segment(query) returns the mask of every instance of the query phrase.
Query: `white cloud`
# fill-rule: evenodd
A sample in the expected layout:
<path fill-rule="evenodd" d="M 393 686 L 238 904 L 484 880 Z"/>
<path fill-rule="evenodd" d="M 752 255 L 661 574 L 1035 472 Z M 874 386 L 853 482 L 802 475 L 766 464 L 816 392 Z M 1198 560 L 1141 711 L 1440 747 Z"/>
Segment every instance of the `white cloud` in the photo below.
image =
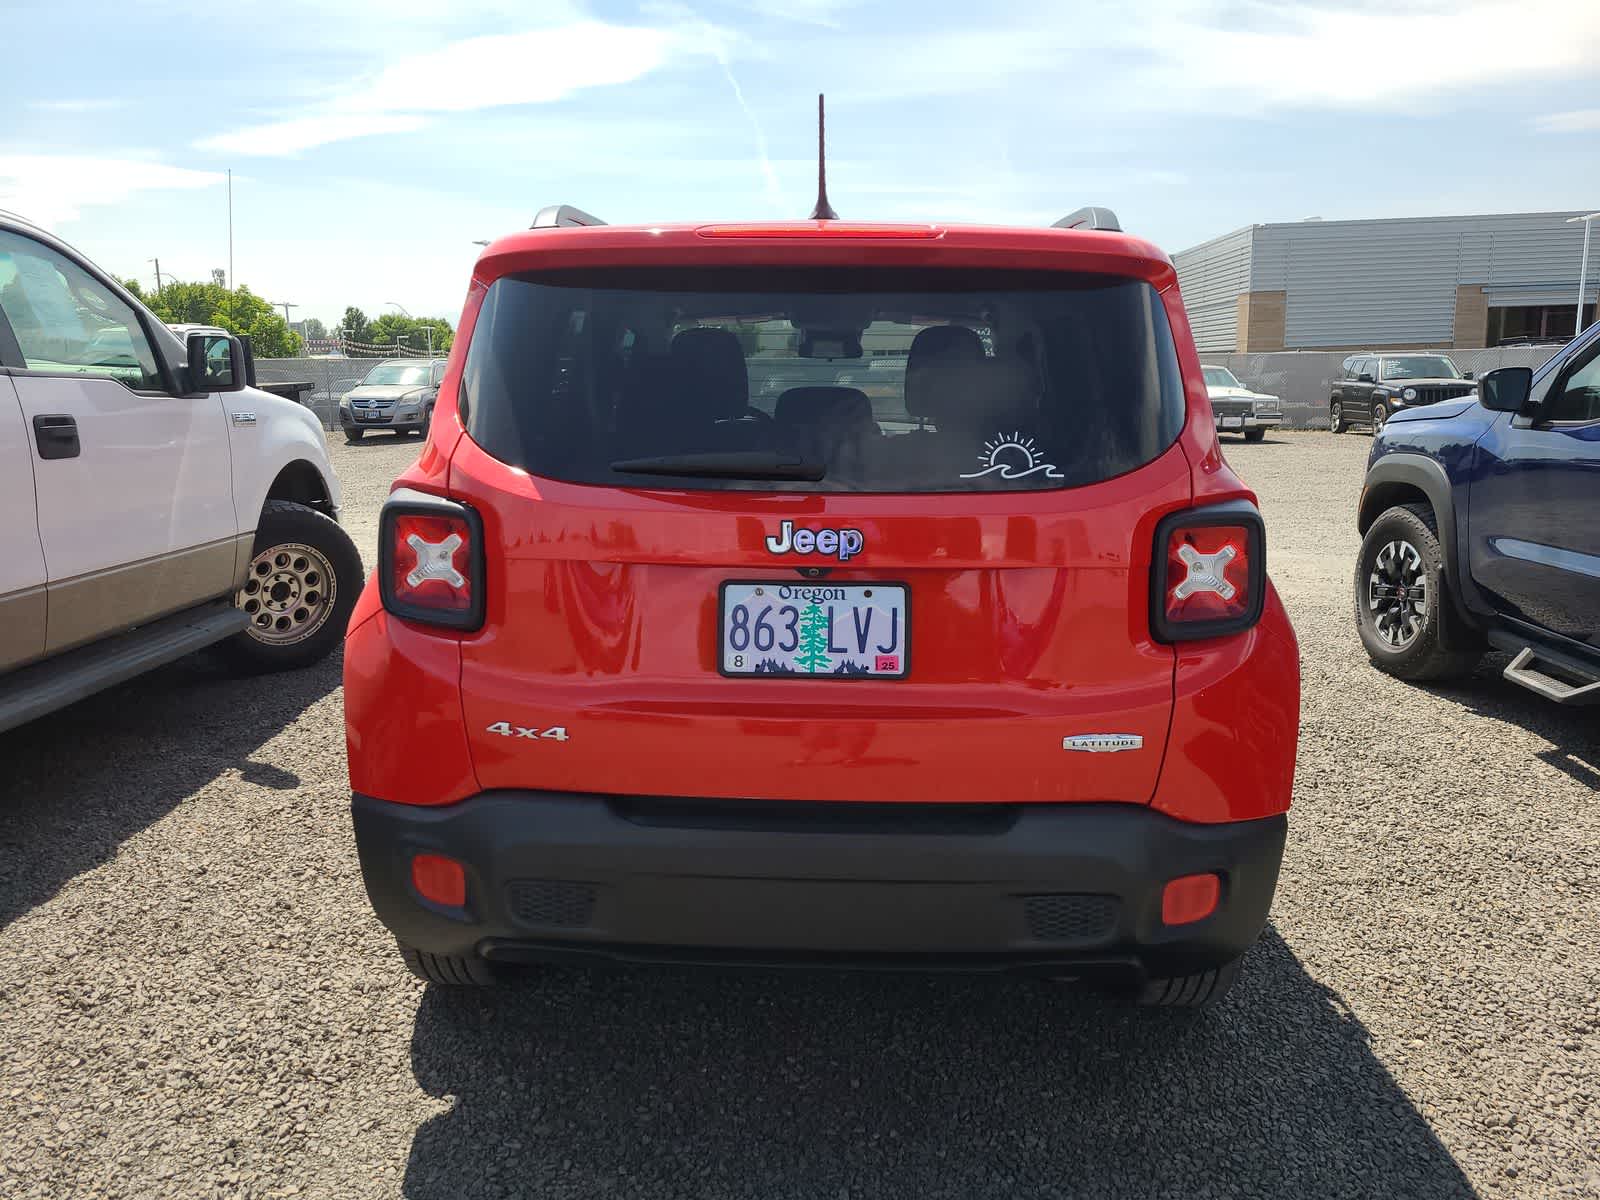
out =
<path fill-rule="evenodd" d="M 1591 71 L 1600 50 L 1600 5 L 1591 0 L 1436 0 L 1385 9 L 1337 9 L 1318 3 L 1228 5 L 1192 0 L 1169 0 L 1164 14 L 1151 14 L 1129 31 L 1131 47 L 1154 54 L 1158 65 L 1140 75 L 1156 91 L 1151 99 L 1163 107 L 1178 95 L 1198 93 L 1255 105 L 1372 108 L 1397 108 L 1415 99 L 1522 78 L 1571 76 Z M 1259 22 L 1254 28 L 1237 24 L 1240 12 Z M 1356 62 L 1366 67 L 1351 74 Z"/>
<path fill-rule="evenodd" d="M 197 148 L 210 151 L 260 156 L 288 156 L 308 147 L 364 136 L 415 131 L 428 123 L 422 116 L 403 114 L 336 112 L 265 123 L 205 138 L 195 143 Z"/>
<path fill-rule="evenodd" d="M 1593 132 L 1600 132 L 1600 109 L 1587 109 L 1548 114 L 1534 118 L 1533 125 L 1537 132 L 1555 134 Z"/>
<path fill-rule="evenodd" d="M 176 167 L 148 161 L 69 155 L 0 155 L 0 207 L 17 213 L 42 226 L 51 227 L 77 219 L 83 207 L 119 205 L 137 192 L 204 188 L 224 183 L 224 174 Z"/>
<path fill-rule="evenodd" d="M 696 48 L 674 30 L 623 26 L 588 20 L 534 31 L 469 38 L 391 62 L 344 95 L 332 99 L 316 111 L 206 137 L 195 143 L 199 148 L 254 155 L 288 155 L 320 145 L 373 134 L 413 130 L 424 124 L 426 114 L 463 112 L 503 106 L 548 103 L 584 89 L 631 82 L 664 66 L 674 54 Z"/>

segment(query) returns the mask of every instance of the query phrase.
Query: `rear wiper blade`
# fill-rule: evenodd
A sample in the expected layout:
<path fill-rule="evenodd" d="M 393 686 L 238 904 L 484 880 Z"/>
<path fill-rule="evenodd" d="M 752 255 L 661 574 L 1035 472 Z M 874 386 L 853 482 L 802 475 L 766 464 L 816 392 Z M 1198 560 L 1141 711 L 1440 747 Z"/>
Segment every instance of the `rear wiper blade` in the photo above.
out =
<path fill-rule="evenodd" d="M 807 461 L 797 456 L 765 451 L 734 451 L 685 454 L 627 459 L 611 462 L 611 470 L 622 473 L 707 478 L 793 480 L 818 481 L 825 477 L 826 465 Z"/>

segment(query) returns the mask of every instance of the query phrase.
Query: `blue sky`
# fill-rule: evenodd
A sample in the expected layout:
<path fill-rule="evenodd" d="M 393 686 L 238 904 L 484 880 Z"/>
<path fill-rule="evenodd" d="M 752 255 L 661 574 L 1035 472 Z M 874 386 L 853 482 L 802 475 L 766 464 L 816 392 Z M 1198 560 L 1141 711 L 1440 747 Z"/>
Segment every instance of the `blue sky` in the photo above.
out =
<path fill-rule="evenodd" d="M 478 239 L 523 227 L 544 203 L 573 202 L 614 223 L 805 216 L 814 195 L 814 94 L 829 94 L 830 197 L 845 217 L 1043 224 L 1087 202 L 1112 206 L 1127 226 L 1173 251 L 1242 225 L 1264 221 L 1600 207 L 1600 3 L 1590 0 L 1410 0 L 1256 3 L 1249 0 L 1137 0 L 1123 5 L 1042 0 L 982 4 L 941 0 L 540 0 L 328 0 L 200 6 L 158 0 L 4 0 L 8 66 L 0 78 L 0 204 L 64 235 L 109 270 L 153 281 L 152 256 L 165 272 L 195 279 L 228 262 L 224 170 L 234 171 L 234 278 L 330 323 L 347 304 L 457 318 Z"/>

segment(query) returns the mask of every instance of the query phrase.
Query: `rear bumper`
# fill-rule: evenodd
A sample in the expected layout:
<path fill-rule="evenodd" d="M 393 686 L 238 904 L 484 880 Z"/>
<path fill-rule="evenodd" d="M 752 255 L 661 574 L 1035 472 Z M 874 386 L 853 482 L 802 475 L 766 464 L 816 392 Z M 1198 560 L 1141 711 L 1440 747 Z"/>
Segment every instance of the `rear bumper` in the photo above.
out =
<path fill-rule="evenodd" d="M 433 953 L 513 961 L 574 957 L 767 964 L 956 969 L 1138 977 L 1184 974 L 1218 965 L 1245 952 L 1269 915 L 1286 833 L 1286 817 L 1196 825 L 1132 804 L 883 804 L 709 801 L 500 790 L 441 807 L 406 806 L 354 795 L 354 827 L 367 890 L 380 919 L 405 943 Z M 1161 889 L 1172 877 L 1214 871 L 1223 878 L 1220 907 L 1200 922 L 1170 927 L 1161 923 Z M 467 907 L 447 910 L 422 899 L 410 881 L 410 862 L 416 853 L 444 854 L 463 863 L 467 878 Z"/>

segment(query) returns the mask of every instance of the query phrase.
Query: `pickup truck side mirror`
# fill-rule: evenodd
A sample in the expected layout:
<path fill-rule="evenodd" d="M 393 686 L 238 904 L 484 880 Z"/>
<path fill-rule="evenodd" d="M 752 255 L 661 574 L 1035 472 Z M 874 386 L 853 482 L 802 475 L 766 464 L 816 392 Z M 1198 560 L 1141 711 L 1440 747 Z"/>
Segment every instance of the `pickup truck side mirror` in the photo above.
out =
<path fill-rule="evenodd" d="M 1462 377 L 1464 380 L 1471 381 L 1475 379 L 1475 371 L 1468 371 L 1464 372 Z"/>
<path fill-rule="evenodd" d="M 1370 384 L 1375 382 L 1373 375 L 1364 371 L 1358 375 L 1357 382 Z"/>
<path fill-rule="evenodd" d="M 1519 413 L 1526 406 L 1531 392 L 1533 372 L 1530 367 L 1503 367 L 1485 373 L 1478 384 L 1480 402 L 1484 408 L 1497 412 Z"/>
<path fill-rule="evenodd" d="M 239 338 L 230 335 L 195 332 L 188 335 L 186 344 L 191 390 L 195 392 L 228 392 L 241 390 L 246 386 L 247 370 L 246 352 Z"/>

